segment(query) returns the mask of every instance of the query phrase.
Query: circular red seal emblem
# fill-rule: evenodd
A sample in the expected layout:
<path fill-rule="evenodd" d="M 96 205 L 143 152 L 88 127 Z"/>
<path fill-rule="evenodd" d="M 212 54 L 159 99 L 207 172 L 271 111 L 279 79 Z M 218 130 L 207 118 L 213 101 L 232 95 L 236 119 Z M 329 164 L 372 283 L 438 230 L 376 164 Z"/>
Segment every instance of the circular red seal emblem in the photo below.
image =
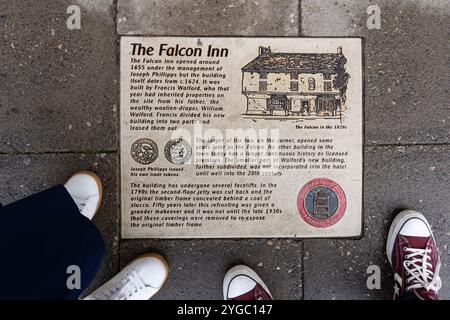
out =
<path fill-rule="evenodd" d="M 325 228 L 335 224 L 343 217 L 347 206 L 347 200 L 343 189 L 335 182 L 326 178 L 316 178 L 305 184 L 300 190 L 297 197 L 297 208 L 298 212 L 304 221 L 315 227 L 321 228 Z"/>

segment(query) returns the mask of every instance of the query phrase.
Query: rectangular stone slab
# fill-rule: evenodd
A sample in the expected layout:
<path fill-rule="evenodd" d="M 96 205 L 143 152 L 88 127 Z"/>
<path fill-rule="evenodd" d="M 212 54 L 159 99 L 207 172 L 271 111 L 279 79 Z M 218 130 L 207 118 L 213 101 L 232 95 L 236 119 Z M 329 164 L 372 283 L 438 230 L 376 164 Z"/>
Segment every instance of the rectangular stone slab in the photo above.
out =
<path fill-rule="evenodd" d="M 83 296 L 112 278 L 119 270 L 119 213 L 117 201 L 118 194 L 116 173 L 118 162 L 117 155 L 113 153 L 91 154 L 77 154 L 73 153 L 61 154 L 55 153 L 53 154 L 34 154 L 0 155 L 0 203 L 7 205 L 59 184 L 64 184 L 74 173 L 83 169 L 95 172 L 101 177 L 103 188 L 103 200 L 99 210 L 95 215 L 93 222 L 99 229 L 106 244 L 108 253 L 95 279 L 83 294 Z M 34 244 L 30 242 L 30 251 Z"/>
<path fill-rule="evenodd" d="M 93 152 L 117 151 L 117 127 L 119 86 L 117 57 L 114 8 L 114 0 L 90 1 L 41 1 L 25 0 L 10 4 L 0 2 L 0 26 L 3 37 L 0 41 L 0 152 L 4 153 Z M 70 5 L 79 5 L 81 12 L 81 30 L 67 29 L 66 20 L 70 15 L 65 13 Z"/>
<path fill-rule="evenodd" d="M 446 144 L 450 142 L 448 124 L 450 120 L 449 104 L 450 70 L 449 30 L 450 10 L 450 1 L 396 0 L 398 1 L 384 0 L 375 1 L 369 0 L 354 1 L 342 0 L 327 1 L 319 0 L 301 1 L 302 36 L 359 36 L 365 38 L 365 103 L 366 107 L 365 136 L 366 145 Z M 380 9 L 381 23 L 380 29 L 369 29 L 366 22 L 374 14 L 368 14 L 369 6 L 377 5 Z"/>
<path fill-rule="evenodd" d="M 151 299 L 164 300 L 223 300 L 223 278 L 228 269 L 237 264 L 245 264 L 254 269 L 269 288 L 272 295 L 276 300 L 302 299 L 302 240 L 282 239 L 227 239 L 167 240 L 163 241 L 152 239 L 154 240 L 126 240 L 121 242 L 120 253 L 121 268 L 125 266 L 138 256 L 150 252 L 157 252 L 163 255 L 168 261 L 170 268 L 170 278 L 158 293 Z"/>
<path fill-rule="evenodd" d="M 156 37 L 121 37 L 121 162 L 122 238 L 214 238 L 237 237 L 342 237 L 359 236 L 361 232 L 362 196 L 362 44 L 360 38 L 330 38 Z"/>
<path fill-rule="evenodd" d="M 219 35 L 236 36 L 262 36 L 266 35 L 277 36 L 298 36 L 299 26 L 299 1 L 287 0 L 279 0 L 275 1 L 269 0 L 248 1 L 224 0 L 219 1 L 199 0 L 171 0 L 157 1 L 135 0 L 117 0 L 117 34 L 122 35 L 148 35 L 215 36 Z"/>

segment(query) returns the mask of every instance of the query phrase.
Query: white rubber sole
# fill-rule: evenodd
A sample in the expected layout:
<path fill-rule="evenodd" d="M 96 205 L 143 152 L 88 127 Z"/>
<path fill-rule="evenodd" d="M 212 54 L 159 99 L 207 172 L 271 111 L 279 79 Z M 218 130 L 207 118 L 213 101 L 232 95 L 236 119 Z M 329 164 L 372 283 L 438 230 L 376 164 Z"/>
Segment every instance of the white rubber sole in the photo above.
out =
<path fill-rule="evenodd" d="M 236 265 L 228 271 L 225 275 L 223 283 L 223 292 L 224 300 L 227 300 L 228 295 L 228 291 L 229 285 L 234 278 L 240 275 L 245 275 L 253 279 L 263 287 L 269 294 L 272 298 L 272 293 L 271 295 L 270 291 L 266 285 L 256 272 L 254 271 L 249 267 L 245 265 Z"/>
<path fill-rule="evenodd" d="M 155 253 L 142 254 L 144 255 L 139 256 L 126 265 L 123 269 L 112 278 L 94 291 L 84 298 L 84 300 L 95 300 L 95 294 L 99 291 L 103 291 L 112 284 L 117 282 L 117 278 L 118 279 L 125 277 L 130 270 L 130 266 L 136 263 L 141 259 L 146 258 L 154 258 L 160 261 L 165 271 L 165 277 L 163 282 L 159 288 L 154 288 L 157 290 L 148 298 L 151 299 L 166 283 L 169 275 L 170 269 L 167 261 L 164 257 L 159 254 Z"/>
<path fill-rule="evenodd" d="M 392 253 L 395 240 L 398 234 L 404 225 L 407 221 L 413 218 L 417 218 L 423 221 L 427 226 L 430 231 L 431 235 L 434 241 L 434 237 L 431 231 L 431 227 L 423 214 L 417 211 L 413 210 L 404 210 L 397 215 L 391 225 L 388 235 L 386 246 L 386 252 L 388 260 L 392 267 Z"/>

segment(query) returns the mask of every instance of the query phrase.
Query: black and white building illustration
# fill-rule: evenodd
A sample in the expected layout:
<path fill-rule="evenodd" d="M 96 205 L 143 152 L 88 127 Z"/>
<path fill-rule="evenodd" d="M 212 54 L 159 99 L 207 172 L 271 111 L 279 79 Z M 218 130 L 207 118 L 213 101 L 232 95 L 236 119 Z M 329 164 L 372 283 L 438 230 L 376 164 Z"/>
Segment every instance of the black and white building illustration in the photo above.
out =
<path fill-rule="evenodd" d="M 336 53 L 286 53 L 272 52 L 270 47 L 260 46 L 258 56 L 242 68 L 243 74 L 242 87 L 243 93 L 247 98 L 247 106 L 246 115 L 265 116 L 269 117 L 276 115 L 312 118 L 340 118 L 345 110 L 346 92 L 349 75 L 344 68 L 347 60 L 342 51 L 342 47 L 338 47 Z"/>

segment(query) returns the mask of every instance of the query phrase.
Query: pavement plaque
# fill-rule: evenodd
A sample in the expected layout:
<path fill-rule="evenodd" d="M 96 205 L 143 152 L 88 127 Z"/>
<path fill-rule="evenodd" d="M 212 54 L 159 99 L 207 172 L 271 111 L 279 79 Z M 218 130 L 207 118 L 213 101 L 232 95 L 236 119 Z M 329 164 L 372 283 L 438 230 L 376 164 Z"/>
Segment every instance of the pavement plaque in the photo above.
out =
<path fill-rule="evenodd" d="M 121 37 L 121 168 L 122 234 L 123 238 L 211 238 L 240 237 L 347 237 L 360 235 L 362 210 L 362 128 L 363 114 L 362 91 L 362 44 L 360 38 L 166 37 Z"/>

